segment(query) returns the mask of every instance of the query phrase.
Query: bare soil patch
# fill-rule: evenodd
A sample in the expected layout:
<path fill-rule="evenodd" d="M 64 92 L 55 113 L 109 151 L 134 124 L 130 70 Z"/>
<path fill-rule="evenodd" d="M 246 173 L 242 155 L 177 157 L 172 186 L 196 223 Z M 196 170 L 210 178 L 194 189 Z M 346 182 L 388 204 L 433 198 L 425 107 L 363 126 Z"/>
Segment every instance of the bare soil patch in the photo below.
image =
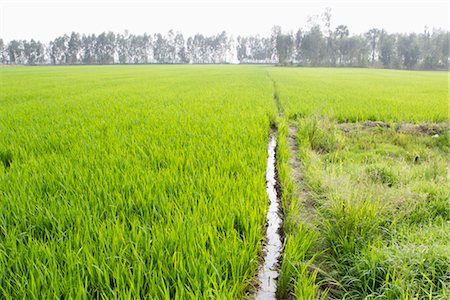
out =
<path fill-rule="evenodd" d="M 390 123 L 379 121 L 365 121 L 367 122 L 355 123 L 341 123 L 337 124 L 337 128 L 346 133 L 351 133 L 357 130 L 361 130 L 386 129 L 392 129 L 399 133 L 412 134 L 439 135 L 443 134 L 449 130 L 449 123 L 423 123 L 419 124 L 407 123 Z"/>

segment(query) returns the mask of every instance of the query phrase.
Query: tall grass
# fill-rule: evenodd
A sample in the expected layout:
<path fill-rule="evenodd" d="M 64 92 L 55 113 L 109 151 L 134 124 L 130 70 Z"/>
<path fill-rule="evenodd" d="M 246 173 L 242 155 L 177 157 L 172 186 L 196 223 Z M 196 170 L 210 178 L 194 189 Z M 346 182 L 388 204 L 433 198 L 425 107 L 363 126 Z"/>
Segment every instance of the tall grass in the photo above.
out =
<path fill-rule="evenodd" d="M 299 142 L 305 181 L 316 203 L 315 208 L 318 217 L 310 228 L 316 238 L 310 246 L 321 273 L 309 272 L 318 278 L 314 281 L 321 288 L 331 288 L 328 295 L 333 298 L 358 299 L 447 299 L 449 286 L 450 236 L 450 212 L 447 170 L 449 145 L 443 148 L 437 138 L 422 134 L 399 134 L 393 129 L 361 130 L 345 133 L 335 129 L 331 120 L 322 120 L 314 116 L 297 121 Z M 295 263 L 304 264 L 309 258 L 300 257 Z M 304 225 L 298 227 L 298 232 L 304 232 Z M 438 237 L 424 240 L 424 236 Z M 300 299 L 302 294 L 295 294 Z"/>

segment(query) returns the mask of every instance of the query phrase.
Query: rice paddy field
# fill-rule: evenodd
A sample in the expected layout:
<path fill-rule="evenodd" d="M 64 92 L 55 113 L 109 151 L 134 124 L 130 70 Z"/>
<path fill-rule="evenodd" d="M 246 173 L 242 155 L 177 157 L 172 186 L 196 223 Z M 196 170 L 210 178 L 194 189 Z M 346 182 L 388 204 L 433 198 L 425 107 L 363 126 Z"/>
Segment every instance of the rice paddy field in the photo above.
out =
<path fill-rule="evenodd" d="M 397 70 L 363 69 L 321 68 L 312 69 L 308 68 L 273 68 L 269 73 L 276 84 L 278 96 L 287 115 L 291 118 L 295 118 L 317 114 L 333 118 L 340 122 L 354 122 L 368 120 L 392 122 L 445 122 L 448 118 L 448 72 L 416 72 Z"/>
<path fill-rule="evenodd" d="M 128 66 L 0 67 L 0 299 L 91 298 L 114 299 L 252 299 L 258 286 L 257 275 L 262 260 L 268 203 L 265 176 L 268 142 L 272 125 L 278 128 L 277 164 L 282 193 L 284 250 L 277 294 L 279 299 L 449 299 L 450 237 L 448 99 L 448 73 L 358 69 L 282 68 L 266 66 Z"/>

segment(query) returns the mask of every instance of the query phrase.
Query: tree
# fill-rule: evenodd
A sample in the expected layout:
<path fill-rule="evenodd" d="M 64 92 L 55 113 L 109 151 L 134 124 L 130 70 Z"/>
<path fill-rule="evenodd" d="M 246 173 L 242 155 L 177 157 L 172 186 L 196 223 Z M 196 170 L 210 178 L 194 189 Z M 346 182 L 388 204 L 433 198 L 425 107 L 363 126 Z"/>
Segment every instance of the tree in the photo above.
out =
<path fill-rule="evenodd" d="M 189 36 L 186 42 L 186 54 L 187 62 L 189 63 L 193 63 L 194 59 L 194 51 L 193 38 Z"/>
<path fill-rule="evenodd" d="M 431 37 L 432 48 L 438 64 L 435 66 L 444 69 L 448 69 L 449 53 L 449 41 L 450 33 L 447 31 L 438 30 L 434 31 Z"/>
<path fill-rule="evenodd" d="M 274 55 L 274 48 L 272 47 L 271 38 L 269 37 L 267 38 L 263 38 L 262 43 L 264 50 L 263 50 L 265 54 L 265 62 L 268 63 L 268 62 L 273 63 L 276 61 L 273 59 Z"/>
<path fill-rule="evenodd" d="M 278 56 L 278 60 L 279 64 L 284 65 L 288 64 L 292 62 L 292 57 L 294 46 L 294 40 L 291 34 L 280 34 L 277 36 L 276 43 L 276 49 Z"/>
<path fill-rule="evenodd" d="M 325 42 L 319 25 L 314 25 L 310 30 L 310 31 L 305 33 L 302 40 L 301 49 L 305 62 L 313 66 L 318 66 L 322 62 L 323 54 L 323 49 L 325 49 Z"/>
<path fill-rule="evenodd" d="M 238 36 L 237 41 L 237 58 L 240 63 L 242 63 L 246 60 L 247 56 L 247 38 L 245 37 Z"/>
<path fill-rule="evenodd" d="M 357 36 L 351 37 L 353 46 L 352 49 L 351 54 L 352 60 L 351 64 L 354 66 L 365 67 L 367 66 L 370 50 L 367 44 L 365 39 L 363 35 L 359 35 Z"/>
<path fill-rule="evenodd" d="M 127 31 L 126 30 L 124 34 L 118 34 L 116 37 L 116 50 L 118 58 L 118 62 L 121 64 L 125 64 L 130 62 L 130 58 L 129 51 L 130 53 L 129 46 L 129 35 Z"/>
<path fill-rule="evenodd" d="M 385 68 L 430 69 L 448 69 L 449 51 L 449 31 L 434 29 L 431 33 L 426 27 L 423 33 L 413 34 L 389 34 L 385 31 L 374 28 L 363 34 L 351 36 L 347 25 L 338 25 L 334 31 L 330 30 L 331 12 L 328 8 L 322 16 L 325 25 L 323 31 L 317 21 L 319 16 L 314 16 L 309 19 L 306 29 L 299 29 L 294 33 L 283 33 L 280 26 L 273 26 L 271 35 L 266 37 L 257 35 L 238 36 L 236 41 L 224 31 L 215 35 L 206 36 L 198 33 L 185 39 L 182 33 L 171 30 L 165 35 L 158 33 L 151 35 L 131 35 L 126 31 L 122 34 L 115 34 L 111 32 L 105 32 L 98 35 L 81 35 L 75 32 L 57 37 L 47 45 L 35 40 L 13 40 L 6 44 L 0 37 L 0 63 L 23 64 L 89 64 L 134 63 L 138 64 L 151 62 L 160 63 L 226 63 L 237 59 L 241 63 L 278 63 L 284 65 L 294 62 L 304 65 L 319 66 L 333 66 L 340 65 L 365 67 L 368 63 L 381 65 Z"/>
<path fill-rule="evenodd" d="M 7 54 L 6 56 L 5 46 L 4 42 L 2 38 L 0 38 L 0 63 L 2 64 L 6 64 L 7 62 L 7 58 L 6 60 Z"/>
<path fill-rule="evenodd" d="M 436 53 L 432 50 L 434 50 L 432 46 L 431 34 L 426 26 L 425 29 L 423 33 L 418 36 L 420 52 L 421 54 L 419 59 L 423 64 L 423 68 L 428 69 L 433 69 L 438 63 L 436 57 Z"/>
<path fill-rule="evenodd" d="M 82 62 L 85 64 L 94 64 L 95 62 L 95 49 L 96 37 L 93 33 L 92 35 L 84 36 L 83 34 L 81 43 L 82 45 Z"/>
<path fill-rule="evenodd" d="M 281 27 L 277 25 L 272 27 L 271 40 L 272 55 L 271 59 L 274 61 L 279 61 L 277 49 L 277 40 L 279 35 L 281 35 Z"/>
<path fill-rule="evenodd" d="M 339 25 L 335 30 L 334 35 L 335 35 L 338 53 L 338 64 L 341 65 L 342 63 L 343 56 L 348 55 L 348 54 L 351 50 L 352 46 L 352 41 L 348 38 L 349 36 L 349 31 L 346 25 Z"/>
<path fill-rule="evenodd" d="M 271 44 L 267 44 L 267 39 L 258 35 L 257 35 L 255 36 L 254 36 L 251 44 L 253 55 L 254 62 L 259 63 L 264 63 L 270 60 L 270 53 L 267 51 L 266 46 Z"/>
<path fill-rule="evenodd" d="M 365 35 L 371 47 L 371 61 L 372 65 L 374 64 L 375 60 L 376 50 L 377 44 L 379 39 L 380 31 L 379 29 L 373 28 L 366 32 Z"/>
<path fill-rule="evenodd" d="M 328 62 L 328 65 L 335 65 L 335 51 L 334 38 L 333 33 L 331 29 L 331 20 L 332 16 L 331 13 L 331 8 L 327 7 L 322 15 L 322 20 L 324 24 L 324 29 L 326 44 L 326 48 L 325 55 Z M 312 18 L 308 21 L 312 22 Z"/>
<path fill-rule="evenodd" d="M 22 41 L 12 40 L 8 45 L 6 49 L 9 59 L 9 63 L 12 64 L 22 64 L 23 62 L 22 58 L 23 48 Z"/>
<path fill-rule="evenodd" d="M 114 63 L 115 43 L 115 34 L 111 32 L 106 33 L 102 32 L 97 38 L 95 42 L 95 46 L 94 51 L 96 59 L 97 64 L 109 64 Z"/>
<path fill-rule="evenodd" d="M 169 30 L 169 31 L 165 39 L 166 41 L 166 48 L 165 63 L 176 63 L 177 52 L 175 40 L 175 34 L 173 30 Z"/>
<path fill-rule="evenodd" d="M 81 49 L 82 42 L 81 41 L 80 36 L 78 33 L 72 32 L 69 39 L 68 43 L 67 52 L 67 63 L 71 64 L 75 64 L 79 63 L 79 57 Z"/>
<path fill-rule="evenodd" d="M 206 63 L 207 61 L 206 39 L 205 38 L 202 34 L 196 34 L 193 39 L 192 43 L 193 57 L 193 62 L 196 63 Z"/>
<path fill-rule="evenodd" d="M 387 68 L 391 67 L 393 63 L 395 52 L 395 36 L 393 35 L 389 35 L 385 30 L 381 30 L 383 31 L 380 31 L 379 42 L 379 58 L 384 67 Z"/>
<path fill-rule="evenodd" d="M 303 37 L 303 33 L 301 29 L 300 29 L 296 32 L 295 37 L 295 60 L 298 62 L 302 62 L 302 58 L 301 47 Z"/>
<path fill-rule="evenodd" d="M 145 63 L 149 63 L 153 58 L 152 39 L 152 37 L 146 33 L 145 32 L 142 40 L 143 44 L 143 48 L 144 48 L 142 52 L 144 60 L 143 62 Z"/>
<path fill-rule="evenodd" d="M 136 64 L 145 63 L 149 62 L 148 61 L 148 52 L 149 42 L 145 36 L 137 35 L 130 35 L 128 41 L 128 52 L 129 62 Z"/>
<path fill-rule="evenodd" d="M 213 63 L 225 63 L 227 59 L 227 54 L 229 50 L 230 46 L 229 44 L 229 40 L 225 31 L 222 31 L 221 33 L 217 35 L 212 38 L 212 43 L 211 48 L 213 53 L 212 54 L 213 59 L 212 60 Z"/>
<path fill-rule="evenodd" d="M 166 51 L 166 42 L 163 36 L 159 33 L 154 36 L 154 40 L 153 47 L 154 58 L 157 63 L 165 63 Z"/>
<path fill-rule="evenodd" d="M 174 40 L 176 56 L 176 62 L 179 63 L 185 63 L 189 60 L 187 60 L 187 56 L 185 42 L 183 34 L 179 32 L 177 32 Z"/>
<path fill-rule="evenodd" d="M 34 65 L 43 63 L 44 59 L 44 48 L 41 42 L 37 42 L 34 40 L 32 38 L 30 42 L 26 41 L 23 41 L 23 49 L 24 63 L 28 64 L 29 65 Z"/>
<path fill-rule="evenodd" d="M 58 37 L 50 43 L 50 54 L 51 62 L 54 64 L 64 64 L 68 62 L 68 41 L 69 37 L 67 35 L 63 35 L 65 36 Z"/>
<path fill-rule="evenodd" d="M 408 35 L 400 35 L 398 40 L 397 47 L 398 54 L 401 61 L 404 67 L 408 69 L 413 69 L 417 63 L 419 58 L 419 49 L 418 44 L 416 38 L 416 34 L 410 34 Z"/>

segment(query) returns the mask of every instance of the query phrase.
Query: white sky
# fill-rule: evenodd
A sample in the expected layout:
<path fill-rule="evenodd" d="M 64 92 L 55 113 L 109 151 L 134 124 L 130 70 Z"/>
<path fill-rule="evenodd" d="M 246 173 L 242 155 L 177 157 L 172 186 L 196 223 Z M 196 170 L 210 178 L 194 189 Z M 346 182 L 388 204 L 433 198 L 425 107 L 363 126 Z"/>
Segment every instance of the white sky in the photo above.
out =
<path fill-rule="evenodd" d="M 131 33 L 140 34 L 146 32 L 152 34 L 158 32 L 164 33 L 171 29 L 183 32 L 186 36 L 199 32 L 205 34 L 214 34 L 225 30 L 235 36 L 239 34 L 254 34 L 269 35 L 274 24 L 280 25 L 286 31 L 305 27 L 308 16 L 321 14 L 327 6 L 332 9 L 332 27 L 342 24 L 348 25 L 351 33 L 362 33 L 373 27 L 386 29 L 390 32 L 423 32 L 424 27 L 449 29 L 450 4 L 446 1 L 369 1 L 365 0 L 355 1 L 258 1 L 254 0 L 234 1 L 221 1 L 217 0 L 207 1 L 160 1 L 138 0 L 129 1 L 119 0 L 96 0 L 92 1 L 82 0 L 20 1 L 0 0 L 0 35 L 6 42 L 15 39 L 36 39 L 46 42 L 60 35 L 74 31 L 82 33 L 98 33 L 105 31 L 122 32 L 126 29 Z"/>

